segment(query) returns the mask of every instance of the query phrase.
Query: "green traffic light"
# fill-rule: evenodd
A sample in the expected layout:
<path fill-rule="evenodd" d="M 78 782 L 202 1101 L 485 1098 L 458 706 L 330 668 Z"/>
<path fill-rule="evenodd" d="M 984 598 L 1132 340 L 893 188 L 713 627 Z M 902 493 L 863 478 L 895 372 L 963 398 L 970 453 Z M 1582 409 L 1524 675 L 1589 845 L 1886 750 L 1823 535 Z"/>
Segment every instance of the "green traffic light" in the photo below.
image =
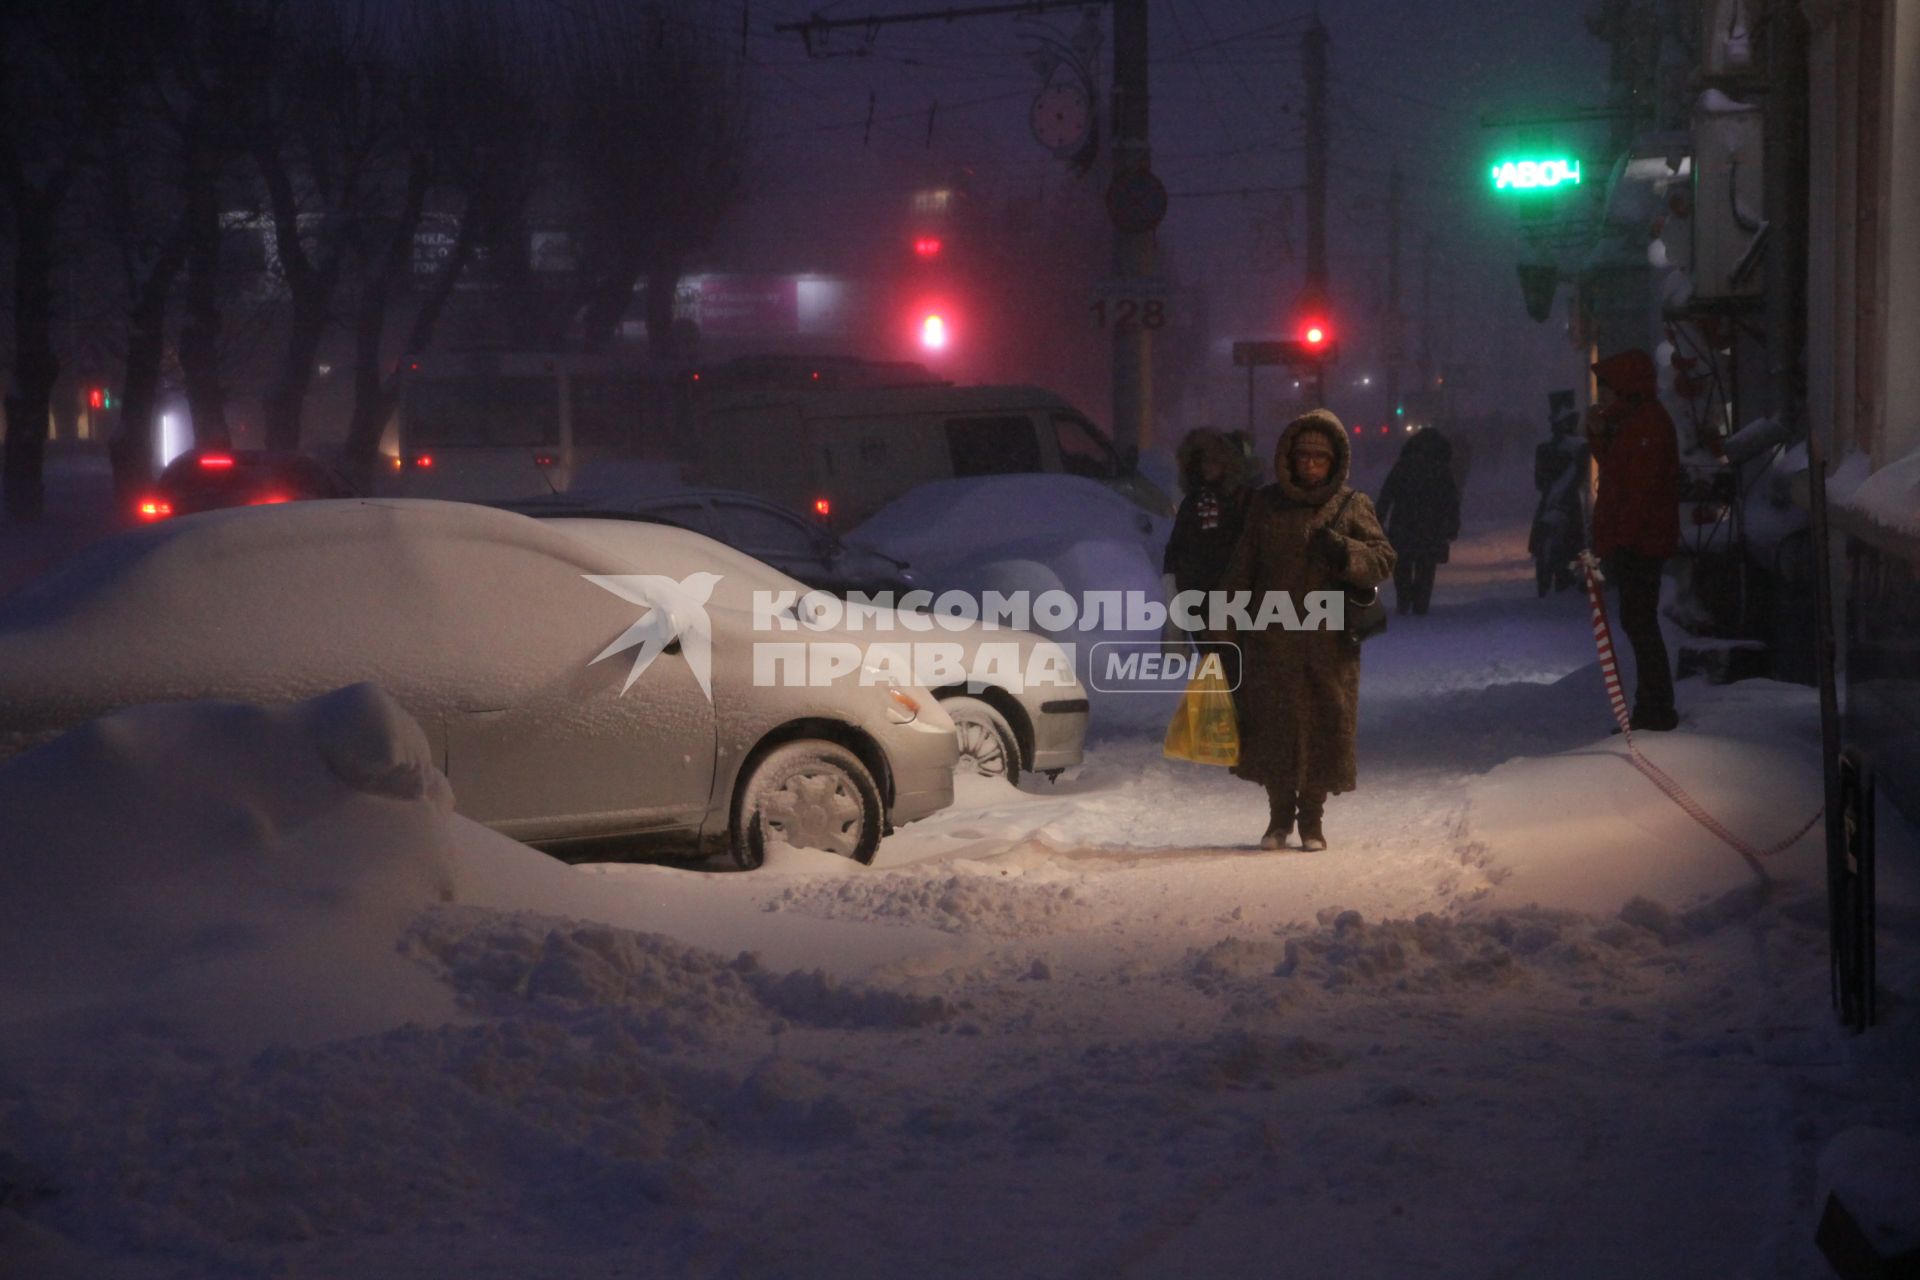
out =
<path fill-rule="evenodd" d="M 1404 416 L 1405 411 L 1403 406 L 1396 406 L 1395 412 L 1397 416 Z"/>

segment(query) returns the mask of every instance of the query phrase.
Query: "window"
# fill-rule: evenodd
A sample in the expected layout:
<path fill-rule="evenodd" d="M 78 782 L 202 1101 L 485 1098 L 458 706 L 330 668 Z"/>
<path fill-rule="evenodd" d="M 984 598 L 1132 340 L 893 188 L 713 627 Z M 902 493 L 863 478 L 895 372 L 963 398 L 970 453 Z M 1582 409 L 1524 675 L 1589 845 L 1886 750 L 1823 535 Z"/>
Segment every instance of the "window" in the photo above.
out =
<path fill-rule="evenodd" d="M 1025 416 L 951 418 L 945 423 L 954 477 L 1040 472 L 1043 468 L 1038 443 L 1032 422 Z"/>
<path fill-rule="evenodd" d="M 745 551 L 774 553 L 785 556 L 808 556 L 819 554 L 821 541 L 817 531 L 798 518 L 765 508 L 738 503 L 716 502 L 716 510 L 727 535 L 722 540 Z"/>
<path fill-rule="evenodd" d="M 630 452 L 640 452 L 647 434 L 649 386 L 645 378 L 631 374 L 577 375 L 571 379 L 573 439 L 576 447 L 607 446 Z"/>
<path fill-rule="evenodd" d="M 558 383 L 554 377 L 485 376 L 424 379 L 411 382 L 406 389 L 403 447 L 440 446 L 518 447 L 559 444 Z"/>
<path fill-rule="evenodd" d="M 1067 473 L 1100 480 L 1113 479 L 1120 471 L 1110 445 L 1088 422 L 1076 416 L 1057 413 L 1052 417 L 1063 470 Z"/>

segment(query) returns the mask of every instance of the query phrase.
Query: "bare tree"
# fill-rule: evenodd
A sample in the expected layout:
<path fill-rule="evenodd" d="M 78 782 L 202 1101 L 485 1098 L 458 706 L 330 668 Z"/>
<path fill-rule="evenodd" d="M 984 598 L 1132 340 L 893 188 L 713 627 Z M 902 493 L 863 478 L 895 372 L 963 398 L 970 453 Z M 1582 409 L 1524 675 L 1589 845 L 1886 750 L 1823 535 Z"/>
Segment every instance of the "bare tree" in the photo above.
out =
<path fill-rule="evenodd" d="M 645 280 L 650 342 L 657 354 L 670 354 L 674 290 L 688 260 L 710 242 L 721 218 L 738 194 L 747 137 L 746 101 L 739 66 L 721 42 L 695 21 L 699 5 L 658 1 L 636 11 L 618 0 L 582 0 L 570 7 L 556 46 L 565 183 L 574 197 L 574 221 L 579 229 L 575 296 L 583 345 L 592 350 L 610 340 L 630 305 L 635 285 Z"/>
<path fill-rule="evenodd" d="M 482 240 L 504 227 L 516 227 L 538 177 L 543 125 L 516 14 L 505 8 L 482 12 L 455 0 L 420 0 L 408 16 L 415 38 L 405 43 L 420 52 L 407 64 L 407 82 L 397 96 L 399 147 L 383 184 L 388 193 L 379 236 L 363 237 L 354 320 L 354 407 L 347 440 L 347 458 L 363 477 L 371 472 L 383 427 L 398 396 L 397 354 L 427 349 L 456 286 L 473 262 Z M 420 229 L 431 212 L 448 232 L 444 253 L 428 272 L 420 271 Z M 405 302 L 413 308 L 397 353 L 388 351 L 388 332 Z M 422 274 L 426 283 L 415 292 L 407 288 Z"/>
<path fill-rule="evenodd" d="M 116 42 L 98 38 L 121 14 L 113 0 L 13 0 L 0 7 L 0 191 L 13 244 L 12 297 L 14 348 L 6 406 L 6 433 L 0 485 L 9 519 L 37 519 L 44 510 L 44 455 L 53 390 L 61 371 L 55 340 L 56 304 L 55 278 L 63 213 L 104 124 L 118 111 L 128 81 Z"/>

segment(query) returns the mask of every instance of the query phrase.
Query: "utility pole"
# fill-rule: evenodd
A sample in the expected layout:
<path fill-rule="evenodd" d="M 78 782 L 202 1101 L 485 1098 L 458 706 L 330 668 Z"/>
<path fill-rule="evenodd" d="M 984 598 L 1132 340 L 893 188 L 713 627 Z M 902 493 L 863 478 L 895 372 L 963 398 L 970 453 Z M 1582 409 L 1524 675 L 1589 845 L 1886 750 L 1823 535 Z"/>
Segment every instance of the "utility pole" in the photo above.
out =
<path fill-rule="evenodd" d="M 1130 180 L 1139 181 L 1150 177 L 1148 70 L 1148 0 L 1113 0 L 1114 57 L 1112 170 L 1115 190 Z M 1123 457 L 1134 457 L 1153 444 L 1152 333 L 1135 319 L 1114 326 L 1111 385 L 1114 441 Z M 1157 256 L 1154 230 L 1120 225 L 1116 219 L 1113 250 L 1113 271 L 1122 288 L 1152 279 L 1156 274 Z"/>
<path fill-rule="evenodd" d="M 1329 133 L 1327 113 L 1327 49 L 1329 34 L 1316 15 L 1302 37 L 1301 50 L 1306 83 L 1307 260 L 1302 309 L 1311 314 L 1322 315 L 1329 302 L 1326 248 L 1326 210 Z M 1326 404 L 1324 361 L 1314 364 L 1316 406 Z"/>
<path fill-rule="evenodd" d="M 1400 370 L 1402 358 L 1401 271 L 1401 226 L 1403 191 L 1401 171 L 1396 162 L 1390 173 L 1388 208 L 1388 268 L 1385 324 L 1386 370 L 1386 386 L 1388 401 L 1388 420 L 1392 422 L 1395 410 L 1400 407 Z"/>

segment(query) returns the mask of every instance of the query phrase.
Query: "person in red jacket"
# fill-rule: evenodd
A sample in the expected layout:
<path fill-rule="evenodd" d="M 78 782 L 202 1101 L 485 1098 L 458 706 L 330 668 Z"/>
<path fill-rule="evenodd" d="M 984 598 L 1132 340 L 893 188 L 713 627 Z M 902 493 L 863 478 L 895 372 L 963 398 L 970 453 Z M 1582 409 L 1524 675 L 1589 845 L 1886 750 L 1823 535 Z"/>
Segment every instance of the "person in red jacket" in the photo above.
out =
<path fill-rule="evenodd" d="M 1672 675 L 1658 620 L 1659 589 L 1664 561 L 1678 550 L 1680 467 L 1676 428 L 1658 399 L 1655 363 L 1644 350 L 1631 349 L 1608 356 L 1592 366 L 1598 386 L 1597 403 L 1587 414 L 1586 433 L 1598 471 L 1598 490 L 1592 514 L 1592 549 L 1606 564 L 1607 576 L 1619 590 L 1621 624 L 1634 652 L 1637 674 L 1632 729 L 1666 731 L 1677 726 Z"/>

